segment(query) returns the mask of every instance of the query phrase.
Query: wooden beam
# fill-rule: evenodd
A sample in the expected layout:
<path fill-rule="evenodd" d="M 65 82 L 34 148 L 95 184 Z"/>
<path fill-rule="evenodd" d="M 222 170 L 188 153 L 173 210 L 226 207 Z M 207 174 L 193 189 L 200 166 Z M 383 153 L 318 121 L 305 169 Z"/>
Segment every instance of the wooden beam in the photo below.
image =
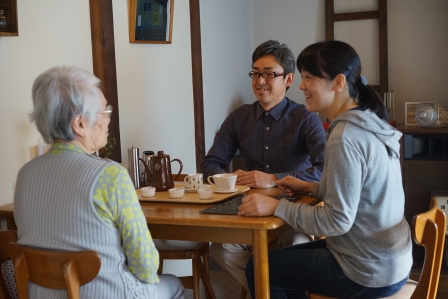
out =
<path fill-rule="evenodd" d="M 367 11 L 363 12 L 344 13 L 334 14 L 333 17 L 333 21 L 348 21 L 359 20 L 374 19 L 378 19 L 379 17 L 379 12 L 377 11 Z"/>
<path fill-rule="evenodd" d="M 334 10 L 334 1 L 332 0 L 325 0 L 325 18 L 326 36 L 326 40 L 334 40 L 334 24 L 333 20 Z"/>
<path fill-rule="evenodd" d="M 379 85 L 375 86 L 372 86 L 379 94 L 381 98 L 385 92 L 389 90 L 388 81 L 388 59 L 387 14 L 387 0 L 378 0 L 378 10 L 376 11 L 353 12 L 349 13 L 342 13 L 334 14 L 334 0 L 325 0 L 325 16 L 326 40 L 334 40 L 334 22 L 339 21 L 347 21 L 371 19 L 378 19 L 379 33 L 378 39 L 379 49 Z"/>
<path fill-rule="evenodd" d="M 114 38 L 113 19 L 112 0 L 90 0 L 91 33 L 92 39 L 92 44 L 93 66 L 95 75 L 102 80 L 104 94 L 109 103 L 114 106 L 114 112 L 111 120 L 109 133 L 111 138 L 115 138 L 116 144 L 112 150 L 112 154 L 111 159 L 121 162 L 121 151 L 119 125 L 118 103 L 116 69 Z M 204 119 L 203 96 L 202 63 L 200 22 L 200 9 L 199 0 L 190 0 L 190 19 L 191 41 L 192 73 L 194 117 L 195 131 L 195 147 L 196 169 L 200 170 L 200 165 L 205 155 L 205 138 Z"/>
<path fill-rule="evenodd" d="M 204 117 L 203 92 L 202 65 L 201 39 L 200 20 L 200 7 L 199 0 L 190 0 L 190 19 L 191 41 L 192 72 L 194 117 L 195 133 L 195 148 L 196 170 L 199 171 L 201 162 L 205 156 L 205 140 Z"/>
<path fill-rule="evenodd" d="M 381 97 L 383 97 L 384 93 L 389 90 L 388 81 L 388 45 L 387 22 L 387 0 L 378 0 L 378 4 L 379 18 L 378 22 L 379 26 L 379 52 L 380 88 L 379 92 Z"/>
<path fill-rule="evenodd" d="M 109 127 L 109 143 L 115 143 L 110 150 L 111 154 L 109 158 L 121 163 L 121 149 L 119 125 L 119 111 L 117 87 L 116 65 L 115 56 L 114 30 L 113 17 L 112 0 L 90 0 L 90 9 L 91 31 L 93 66 L 94 74 L 101 80 L 103 92 L 106 99 L 114 108 Z"/>

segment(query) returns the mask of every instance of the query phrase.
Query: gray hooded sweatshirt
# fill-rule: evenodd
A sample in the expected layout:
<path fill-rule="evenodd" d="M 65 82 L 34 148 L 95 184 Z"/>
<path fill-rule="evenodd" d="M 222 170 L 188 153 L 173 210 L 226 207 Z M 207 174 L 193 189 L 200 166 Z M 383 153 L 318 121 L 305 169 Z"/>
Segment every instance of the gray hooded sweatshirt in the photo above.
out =
<path fill-rule="evenodd" d="M 332 122 L 326 143 L 323 175 L 320 183 L 314 183 L 312 195 L 324 201 L 324 206 L 312 206 L 305 204 L 295 204 L 283 199 L 279 203 L 274 215 L 282 218 L 291 226 L 304 233 L 326 237 L 327 246 L 339 263 L 347 277 L 359 284 L 369 287 L 385 287 L 403 280 L 409 274 L 412 264 L 412 245 L 410 228 L 404 217 L 404 195 L 399 157 L 400 148 L 399 141 L 402 134 L 375 115 L 370 109 L 364 110 L 349 110 L 342 113 Z"/>

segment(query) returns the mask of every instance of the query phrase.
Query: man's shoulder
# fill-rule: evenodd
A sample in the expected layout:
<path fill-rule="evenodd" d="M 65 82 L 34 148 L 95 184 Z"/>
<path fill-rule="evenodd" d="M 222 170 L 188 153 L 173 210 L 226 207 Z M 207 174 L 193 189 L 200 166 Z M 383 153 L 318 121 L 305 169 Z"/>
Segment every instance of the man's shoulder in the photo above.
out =
<path fill-rule="evenodd" d="M 288 110 L 292 113 L 296 113 L 300 114 L 304 116 L 316 115 L 315 113 L 308 111 L 305 105 L 303 104 L 298 103 L 288 98 L 286 98 L 288 102 Z"/>
<path fill-rule="evenodd" d="M 256 108 L 258 103 L 258 101 L 255 101 L 255 102 L 248 104 L 244 104 L 234 109 L 232 113 L 240 115 L 241 114 L 247 114 L 256 112 Z"/>

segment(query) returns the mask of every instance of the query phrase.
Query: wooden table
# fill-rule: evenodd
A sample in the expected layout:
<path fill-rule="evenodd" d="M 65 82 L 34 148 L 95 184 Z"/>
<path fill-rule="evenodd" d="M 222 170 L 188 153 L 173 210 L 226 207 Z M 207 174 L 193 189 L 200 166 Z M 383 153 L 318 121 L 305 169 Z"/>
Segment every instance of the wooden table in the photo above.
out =
<path fill-rule="evenodd" d="M 142 202 L 141 205 L 148 224 L 149 229 L 153 238 L 162 239 L 226 243 L 249 244 L 253 245 L 253 251 L 255 271 L 256 293 L 256 298 L 270 298 L 269 286 L 268 242 L 272 241 L 291 228 L 281 219 L 273 216 L 265 217 L 244 217 L 232 215 L 201 214 L 200 211 L 214 204 L 195 204 Z M 6 217 L 8 229 L 15 229 L 13 214 L 13 203 L 5 206 L 0 206 L 0 217 Z M 259 193 L 274 196 L 279 194 L 279 188 L 271 188 L 269 189 L 251 189 L 248 193 Z M 305 195 L 299 201 L 313 205 L 317 203 L 317 199 Z"/>

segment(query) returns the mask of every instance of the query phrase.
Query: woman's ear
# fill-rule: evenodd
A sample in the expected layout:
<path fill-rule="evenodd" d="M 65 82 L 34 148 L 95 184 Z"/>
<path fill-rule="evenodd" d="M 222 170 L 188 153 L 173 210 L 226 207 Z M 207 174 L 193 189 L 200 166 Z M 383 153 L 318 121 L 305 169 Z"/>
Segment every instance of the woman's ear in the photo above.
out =
<path fill-rule="evenodd" d="M 291 86 L 294 80 L 294 73 L 288 73 L 286 77 L 286 85 L 285 83 L 286 87 L 287 87 Z"/>
<path fill-rule="evenodd" d="M 342 90 L 346 84 L 346 77 L 342 74 L 338 74 L 333 81 L 334 83 L 334 90 L 338 92 L 342 91 Z"/>
<path fill-rule="evenodd" d="M 72 121 L 72 128 L 75 134 L 81 137 L 85 137 L 86 135 L 86 129 L 88 125 L 87 120 L 81 115 L 77 115 Z"/>

